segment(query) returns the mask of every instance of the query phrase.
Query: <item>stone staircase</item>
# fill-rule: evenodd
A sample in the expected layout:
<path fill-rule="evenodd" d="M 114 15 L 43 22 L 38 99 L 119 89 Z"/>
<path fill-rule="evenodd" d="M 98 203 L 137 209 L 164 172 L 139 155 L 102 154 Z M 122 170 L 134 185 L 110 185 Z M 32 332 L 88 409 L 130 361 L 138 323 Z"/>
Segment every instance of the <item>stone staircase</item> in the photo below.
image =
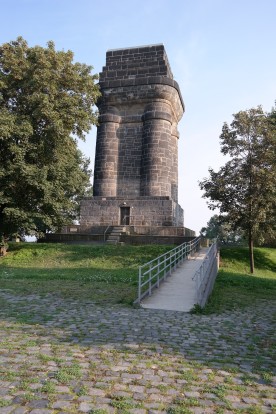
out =
<path fill-rule="evenodd" d="M 121 234 L 125 232 L 125 230 L 124 226 L 114 226 L 111 231 L 111 232 L 107 234 L 106 241 L 107 244 L 116 244 L 120 243 L 120 238 Z"/>

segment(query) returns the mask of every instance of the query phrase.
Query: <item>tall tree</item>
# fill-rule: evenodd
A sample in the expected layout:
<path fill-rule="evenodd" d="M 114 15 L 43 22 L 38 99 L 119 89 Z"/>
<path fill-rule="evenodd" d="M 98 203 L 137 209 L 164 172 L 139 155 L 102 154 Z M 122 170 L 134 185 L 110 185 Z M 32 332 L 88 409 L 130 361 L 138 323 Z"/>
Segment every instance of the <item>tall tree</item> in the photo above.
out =
<path fill-rule="evenodd" d="M 203 227 L 200 231 L 200 235 L 209 239 L 214 239 L 214 238 L 218 239 L 220 243 L 232 244 L 243 241 L 243 233 L 238 229 L 235 231 L 232 230 L 230 225 L 227 221 L 227 216 L 221 216 L 214 214 L 207 223 L 206 227 Z"/>
<path fill-rule="evenodd" d="M 216 173 L 213 169 L 209 169 L 210 176 L 202 180 L 199 184 L 204 193 L 203 197 L 209 199 L 208 205 L 210 209 L 219 208 L 221 214 L 226 214 L 228 222 L 234 230 L 238 228 L 244 230 L 248 240 L 250 260 L 250 272 L 254 273 L 254 258 L 253 249 L 254 239 L 262 239 L 268 234 L 275 239 L 276 189 L 276 160 L 275 156 L 276 142 L 276 132 L 275 109 L 273 108 L 271 113 L 265 113 L 260 106 L 246 111 L 241 111 L 233 115 L 234 119 L 230 126 L 225 122 L 220 136 L 222 153 L 229 156 L 230 160 Z"/>
<path fill-rule="evenodd" d="M 79 197 L 83 195 L 89 185 L 88 160 L 84 158 L 77 146 L 76 138 L 84 139 L 92 124 L 96 123 L 97 115 L 94 111 L 94 105 L 100 93 L 96 83 L 97 77 L 91 73 L 93 67 L 73 62 L 73 53 L 69 51 L 56 51 L 53 42 L 48 42 L 46 49 L 40 46 L 30 47 L 21 36 L 17 40 L 0 46 L 0 232 L 10 234 L 14 232 L 33 234 L 55 230 L 60 227 L 67 221 L 76 217 Z"/>

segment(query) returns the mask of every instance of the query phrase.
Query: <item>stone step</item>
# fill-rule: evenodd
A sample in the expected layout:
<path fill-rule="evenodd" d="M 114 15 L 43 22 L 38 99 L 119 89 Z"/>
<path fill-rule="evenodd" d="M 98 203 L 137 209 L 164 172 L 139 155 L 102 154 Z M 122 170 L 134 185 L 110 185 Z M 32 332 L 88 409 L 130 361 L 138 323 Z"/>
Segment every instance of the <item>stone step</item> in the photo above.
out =
<path fill-rule="evenodd" d="M 106 240 L 106 243 L 109 244 L 118 244 L 118 240 Z"/>
<path fill-rule="evenodd" d="M 109 244 L 118 244 L 120 241 L 120 237 L 121 235 L 124 231 L 124 226 L 116 226 L 112 228 L 111 232 L 107 235 L 107 240 L 105 241 Z"/>

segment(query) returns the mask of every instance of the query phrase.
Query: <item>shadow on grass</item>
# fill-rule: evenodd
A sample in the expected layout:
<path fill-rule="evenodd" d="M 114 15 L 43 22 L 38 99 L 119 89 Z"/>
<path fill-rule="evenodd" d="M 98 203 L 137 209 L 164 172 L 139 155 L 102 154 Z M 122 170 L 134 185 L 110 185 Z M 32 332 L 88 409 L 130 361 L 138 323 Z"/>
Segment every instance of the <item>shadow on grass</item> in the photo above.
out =
<path fill-rule="evenodd" d="M 205 307 L 201 312 L 205 314 L 220 313 L 227 311 L 243 311 L 253 306 L 261 303 L 265 300 L 267 304 L 271 301 L 275 301 L 276 295 L 276 279 L 272 279 L 245 274 L 240 274 L 223 270 L 220 270 L 215 283 L 214 289 Z"/>
<path fill-rule="evenodd" d="M 248 269 L 250 268 L 249 259 L 249 249 L 245 247 L 233 247 L 225 248 L 225 247 L 221 249 L 222 262 L 230 262 L 239 264 Z M 271 252 L 275 251 L 275 257 L 276 255 L 276 249 L 270 249 L 254 248 L 254 257 L 255 267 L 261 270 L 268 270 L 276 273 L 276 261 L 271 260 L 270 256 L 268 252 L 272 251 Z"/>
<path fill-rule="evenodd" d="M 269 249 L 264 250 L 264 249 L 257 248 L 259 249 L 254 250 L 254 255 L 255 265 L 258 269 L 262 269 L 269 270 L 276 273 L 276 262 L 271 260 L 268 255 L 267 250 Z M 276 249 L 274 249 L 274 250 L 276 254 Z"/>
<path fill-rule="evenodd" d="M 219 273 L 218 277 L 216 282 L 221 285 L 225 287 L 229 287 L 233 286 L 241 288 L 241 289 L 246 288 L 247 290 L 251 290 L 255 292 L 258 297 L 259 290 L 276 290 L 276 279 L 267 278 L 249 274 L 242 274 L 226 271 L 222 269 Z"/>

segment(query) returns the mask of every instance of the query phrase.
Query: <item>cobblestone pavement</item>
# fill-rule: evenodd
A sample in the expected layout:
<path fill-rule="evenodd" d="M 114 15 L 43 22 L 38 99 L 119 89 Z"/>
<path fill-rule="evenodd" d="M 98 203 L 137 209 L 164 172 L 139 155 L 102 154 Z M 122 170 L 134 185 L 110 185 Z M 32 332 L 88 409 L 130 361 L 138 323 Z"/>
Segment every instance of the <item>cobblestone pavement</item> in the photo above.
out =
<path fill-rule="evenodd" d="M 237 311 L 220 315 L 192 315 L 179 312 L 126 308 L 120 306 L 100 307 L 88 302 L 61 300 L 51 296 L 16 296 L 8 291 L 0 291 L 0 414 L 11 414 L 94 413 L 99 414 L 112 413 L 155 414 L 247 413 L 252 414 L 276 412 L 275 378 L 275 361 L 273 357 L 273 337 L 275 333 L 275 304 L 264 302 L 243 313 Z"/>

